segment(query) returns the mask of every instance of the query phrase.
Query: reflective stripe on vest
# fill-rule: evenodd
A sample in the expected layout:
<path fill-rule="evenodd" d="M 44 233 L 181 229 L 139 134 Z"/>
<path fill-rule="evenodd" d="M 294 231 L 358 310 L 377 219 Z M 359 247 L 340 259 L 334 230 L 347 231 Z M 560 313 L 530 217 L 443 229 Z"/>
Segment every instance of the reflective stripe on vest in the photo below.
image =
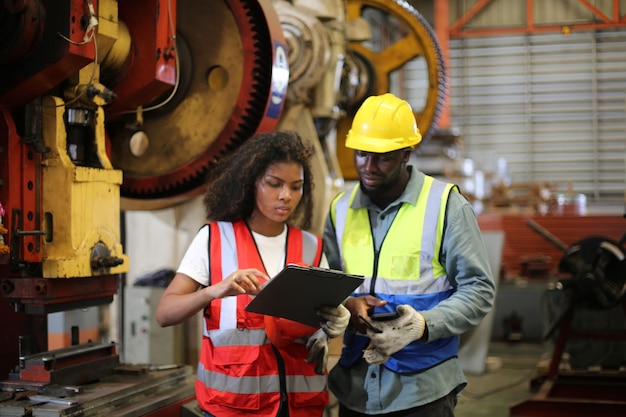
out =
<path fill-rule="evenodd" d="M 277 356 L 265 332 L 263 315 L 245 312 L 245 307 L 250 300 L 248 294 L 212 300 L 205 310 L 202 346 L 197 374 L 196 395 L 201 408 L 214 415 L 225 416 L 241 415 L 243 409 L 252 414 L 276 415 L 280 400 L 280 374 Z M 212 286 L 238 269 L 253 268 L 266 272 L 251 232 L 244 221 L 233 222 L 214 222 L 209 225 L 209 280 Z M 293 343 L 279 351 L 281 360 L 284 365 L 286 388 L 291 415 L 320 416 L 327 401 L 326 377 L 314 374 L 314 365 L 305 364 L 308 353 L 303 343 Z M 322 244 L 320 238 L 308 232 L 288 227 L 285 262 L 319 266 L 322 254 Z"/>
<path fill-rule="evenodd" d="M 426 176 L 415 206 L 403 202 L 383 241 L 377 258 L 367 209 L 350 209 L 358 186 L 349 194 L 345 194 L 333 202 L 334 223 L 337 239 L 340 243 L 343 266 L 346 272 L 366 276 L 364 283 L 354 291 L 355 296 L 373 294 L 388 301 L 385 310 L 392 311 L 400 304 L 409 304 L 419 311 L 428 310 L 452 294 L 453 288 L 447 278 L 445 269 L 439 261 L 447 199 L 454 185 L 445 183 Z M 456 355 L 457 343 L 454 337 L 427 344 L 413 343 L 395 355 L 384 365 L 398 372 L 417 372 Z M 341 361 L 343 366 L 350 366 L 359 359 L 362 351 L 368 344 L 368 338 L 360 335 L 347 335 Z"/>

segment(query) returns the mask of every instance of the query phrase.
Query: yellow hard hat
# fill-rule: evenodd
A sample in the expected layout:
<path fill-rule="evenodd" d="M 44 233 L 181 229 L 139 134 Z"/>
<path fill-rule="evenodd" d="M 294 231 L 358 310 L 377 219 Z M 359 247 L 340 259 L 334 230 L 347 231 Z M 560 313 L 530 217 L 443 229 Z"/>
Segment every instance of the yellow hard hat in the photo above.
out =
<path fill-rule="evenodd" d="M 370 152 L 383 153 L 414 146 L 420 142 L 422 138 L 420 133 L 410 104 L 390 93 L 386 93 L 381 95 L 368 97 L 363 103 L 357 112 L 353 120 L 352 127 L 347 135 L 345 144 L 347 148 Z"/>

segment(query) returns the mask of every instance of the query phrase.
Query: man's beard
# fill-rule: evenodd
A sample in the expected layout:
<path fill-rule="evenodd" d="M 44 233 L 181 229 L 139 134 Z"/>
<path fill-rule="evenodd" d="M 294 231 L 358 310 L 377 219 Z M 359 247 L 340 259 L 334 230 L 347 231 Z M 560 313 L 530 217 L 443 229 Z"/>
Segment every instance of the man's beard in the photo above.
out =
<path fill-rule="evenodd" d="M 372 198 L 384 197 L 384 195 L 390 192 L 398 182 L 403 168 L 402 165 L 398 165 L 397 169 L 389 173 L 382 183 L 375 187 L 371 187 L 364 185 L 360 179 L 359 181 L 362 192 L 369 197 Z"/>
<path fill-rule="evenodd" d="M 383 194 L 386 190 L 385 186 L 386 182 L 377 187 L 369 187 L 365 185 L 364 185 L 362 181 L 360 181 L 360 187 L 363 193 L 368 196 L 368 197 L 373 198 L 377 197 Z"/>

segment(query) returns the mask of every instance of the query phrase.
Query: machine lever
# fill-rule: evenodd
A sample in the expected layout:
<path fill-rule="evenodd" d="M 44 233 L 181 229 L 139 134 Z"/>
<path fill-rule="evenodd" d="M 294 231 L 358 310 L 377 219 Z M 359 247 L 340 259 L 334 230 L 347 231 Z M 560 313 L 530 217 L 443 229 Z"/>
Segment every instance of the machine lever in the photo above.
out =
<path fill-rule="evenodd" d="M 565 253 L 568 251 L 568 246 L 562 241 L 530 218 L 527 222 L 528 226 L 529 226 L 537 232 L 543 237 L 552 243 L 560 249 Z"/>

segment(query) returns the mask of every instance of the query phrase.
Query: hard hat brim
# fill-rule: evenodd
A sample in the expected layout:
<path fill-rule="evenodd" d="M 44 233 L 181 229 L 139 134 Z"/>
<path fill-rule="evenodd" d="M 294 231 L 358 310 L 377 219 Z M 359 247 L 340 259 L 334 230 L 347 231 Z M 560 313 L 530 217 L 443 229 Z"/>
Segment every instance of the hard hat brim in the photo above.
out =
<path fill-rule="evenodd" d="M 404 137 L 400 137 L 392 139 L 386 138 L 375 138 L 367 136 L 359 135 L 349 132 L 345 142 L 345 146 L 351 149 L 377 153 L 385 153 L 401 149 L 416 146 L 421 140 L 421 136 L 419 134 L 408 139 Z"/>

